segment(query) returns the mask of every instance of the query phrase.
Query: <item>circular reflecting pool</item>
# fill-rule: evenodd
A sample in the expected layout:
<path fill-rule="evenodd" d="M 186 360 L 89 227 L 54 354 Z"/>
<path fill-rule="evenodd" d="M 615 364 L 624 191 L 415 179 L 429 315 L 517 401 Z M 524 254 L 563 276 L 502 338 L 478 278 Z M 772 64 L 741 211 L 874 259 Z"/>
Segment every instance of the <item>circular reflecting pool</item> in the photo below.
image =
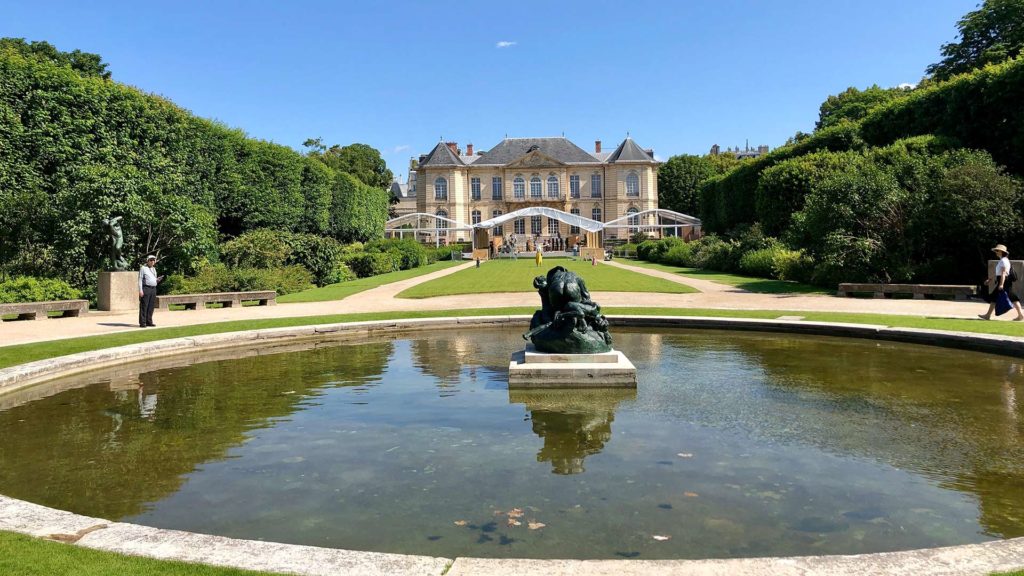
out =
<path fill-rule="evenodd" d="M 1014 359 L 946 349 L 834 338 L 704 331 L 615 331 L 616 344 L 639 368 L 636 391 L 509 391 L 506 382 L 509 353 L 522 345 L 518 328 L 426 332 L 361 342 L 323 341 L 125 367 L 0 397 L 0 493 L 91 516 L 220 535 L 343 548 L 449 556 L 561 558 L 677 558 L 858 553 L 958 544 L 1024 535 L 1024 364 Z"/>

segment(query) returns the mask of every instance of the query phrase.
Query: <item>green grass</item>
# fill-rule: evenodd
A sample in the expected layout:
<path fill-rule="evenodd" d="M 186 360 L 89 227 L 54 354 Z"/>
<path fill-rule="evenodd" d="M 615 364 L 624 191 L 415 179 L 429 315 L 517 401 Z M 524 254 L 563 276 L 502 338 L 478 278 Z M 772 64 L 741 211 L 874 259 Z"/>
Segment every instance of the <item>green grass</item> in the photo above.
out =
<path fill-rule="evenodd" d="M 127 331 L 118 333 L 0 347 L 0 368 L 58 356 L 124 345 L 172 338 L 248 330 L 345 322 L 410 318 L 527 314 L 532 314 L 536 307 L 509 307 L 503 308 L 469 309 L 437 311 L 409 311 L 313 316 L 234 321 L 165 328 Z M 683 308 L 604 307 L 605 314 L 726 317 L 771 319 L 783 316 L 799 316 L 808 321 L 859 323 L 898 327 L 959 331 L 1024 337 L 1024 323 L 1013 322 L 874 314 L 790 311 L 780 310 L 734 310 Z"/>
<path fill-rule="evenodd" d="M 532 281 L 535 276 L 545 274 L 552 266 L 559 265 L 582 275 L 585 279 L 587 287 L 591 292 L 602 291 L 654 292 L 669 293 L 692 293 L 698 291 L 689 286 L 599 263 L 595 266 L 582 260 L 548 259 L 538 268 L 533 259 L 523 258 L 518 260 L 494 260 L 483 263 L 479 269 L 472 268 L 414 286 L 398 294 L 398 298 L 425 298 L 449 295 L 506 292 L 534 292 Z"/>
<path fill-rule="evenodd" d="M 818 287 L 800 283 L 780 280 L 753 277 L 694 268 L 680 267 L 638 260 L 625 260 L 624 263 L 637 266 L 678 274 L 682 276 L 695 278 L 728 285 L 752 292 L 774 294 L 834 294 L 835 292 Z"/>
<path fill-rule="evenodd" d="M 10 532 L 0 532 L 0 574 L 7 576 L 56 576 L 60 575 L 89 576 L 131 575 L 136 576 L 253 576 L 270 573 L 216 567 L 182 562 L 157 560 L 94 550 L 30 537 Z"/>
<path fill-rule="evenodd" d="M 375 288 L 382 285 L 415 277 L 445 269 L 464 263 L 460 261 L 442 261 L 418 268 L 394 272 L 325 286 L 282 296 L 276 300 L 280 303 L 315 302 L 340 300 L 359 292 Z"/>

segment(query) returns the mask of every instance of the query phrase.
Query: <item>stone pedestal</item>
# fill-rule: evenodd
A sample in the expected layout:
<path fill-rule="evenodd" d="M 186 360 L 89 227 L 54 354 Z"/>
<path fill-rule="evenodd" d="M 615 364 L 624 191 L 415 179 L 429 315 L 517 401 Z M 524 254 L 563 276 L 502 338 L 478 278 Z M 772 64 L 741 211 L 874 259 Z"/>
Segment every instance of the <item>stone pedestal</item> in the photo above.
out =
<path fill-rule="evenodd" d="M 605 353 L 585 354 L 552 354 L 537 352 L 531 343 L 524 350 L 513 353 L 509 367 L 509 388 L 636 388 L 637 383 L 635 367 L 622 352 L 614 350 Z"/>
<path fill-rule="evenodd" d="M 125 271 L 121 272 L 100 272 L 98 278 L 97 306 L 100 311 L 119 311 L 138 310 L 139 302 L 138 272 Z"/>

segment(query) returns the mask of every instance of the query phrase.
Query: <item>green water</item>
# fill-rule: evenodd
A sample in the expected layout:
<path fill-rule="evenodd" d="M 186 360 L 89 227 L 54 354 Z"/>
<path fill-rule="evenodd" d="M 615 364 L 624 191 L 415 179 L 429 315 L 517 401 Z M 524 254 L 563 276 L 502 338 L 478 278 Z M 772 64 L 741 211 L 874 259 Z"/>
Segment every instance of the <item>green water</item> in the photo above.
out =
<path fill-rule="evenodd" d="M 228 536 L 344 548 L 437 555 L 554 558 L 680 558 L 875 552 L 1024 536 L 1024 363 L 1008 358 L 943 349 L 856 340 L 702 331 L 615 332 L 616 344 L 638 366 L 638 391 L 510 392 L 505 384 L 509 352 L 523 345 L 517 329 L 424 333 L 360 343 L 323 341 L 277 350 L 221 353 L 222 359 L 179 360 L 107 371 L 0 398 L 0 490 L 3 494 L 92 516 Z"/>

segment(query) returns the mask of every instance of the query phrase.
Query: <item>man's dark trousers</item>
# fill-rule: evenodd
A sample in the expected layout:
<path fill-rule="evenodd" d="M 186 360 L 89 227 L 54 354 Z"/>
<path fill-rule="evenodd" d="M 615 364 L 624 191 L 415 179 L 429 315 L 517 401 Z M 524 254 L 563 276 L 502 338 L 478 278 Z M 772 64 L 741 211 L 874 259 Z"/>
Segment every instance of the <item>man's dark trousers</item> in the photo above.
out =
<path fill-rule="evenodd" d="M 142 327 L 153 325 L 153 315 L 156 299 L 157 287 L 143 286 L 143 295 L 140 299 L 139 316 L 139 325 Z"/>

